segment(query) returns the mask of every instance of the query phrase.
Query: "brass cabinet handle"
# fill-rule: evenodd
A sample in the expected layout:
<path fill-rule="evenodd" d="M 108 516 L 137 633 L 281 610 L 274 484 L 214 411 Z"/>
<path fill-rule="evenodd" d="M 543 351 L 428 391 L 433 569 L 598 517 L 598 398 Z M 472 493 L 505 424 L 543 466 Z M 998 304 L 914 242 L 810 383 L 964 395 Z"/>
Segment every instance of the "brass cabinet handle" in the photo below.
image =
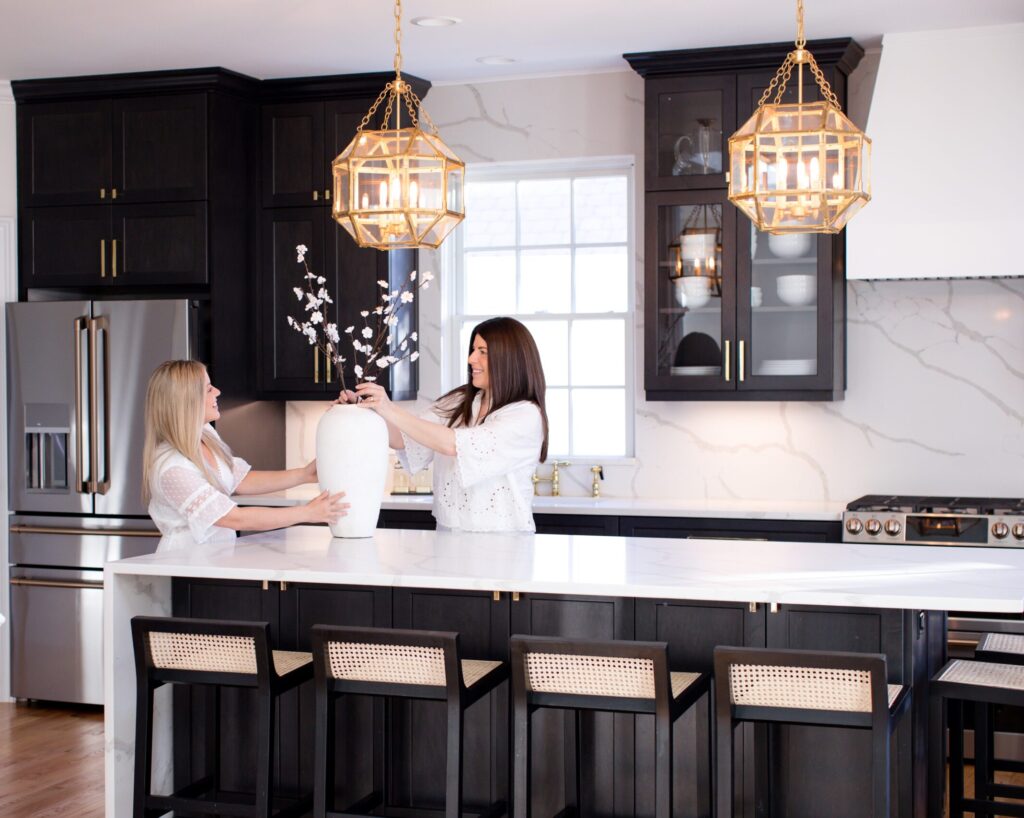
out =
<path fill-rule="evenodd" d="M 757 613 L 758 609 L 758 602 L 748 602 L 748 612 L 753 613 Z"/>
<path fill-rule="evenodd" d="M 101 188 L 99 192 L 100 199 L 105 199 L 106 197 L 106 190 L 105 188 Z"/>
<path fill-rule="evenodd" d="M 112 269 L 112 277 L 115 278 L 117 277 L 117 239 L 112 239 L 112 251 L 111 255 Z"/>
<path fill-rule="evenodd" d="M 100 254 L 101 268 L 100 273 L 102 279 L 106 277 L 106 239 L 100 239 Z"/>
<path fill-rule="evenodd" d="M 314 201 L 318 201 L 319 197 L 319 191 L 315 190 L 312 193 L 313 199 Z"/>
<path fill-rule="evenodd" d="M 88 490 L 83 475 L 84 445 L 84 415 L 83 384 L 81 360 L 81 334 L 86 330 L 86 317 L 76 317 L 74 321 L 74 367 L 76 414 L 76 492 L 80 494 L 84 493 Z M 25 527 L 11 526 L 11 532 L 18 530 Z"/>
<path fill-rule="evenodd" d="M 331 193 L 329 188 L 326 188 L 324 192 L 324 196 L 325 200 L 329 201 L 331 198 Z"/>
<path fill-rule="evenodd" d="M 496 602 L 500 601 L 501 597 L 501 593 L 502 592 L 494 590 L 496 591 L 492 591 L 492 599 L 495 603 Z"/>
<path fill-rule="evenodd" d="M 739 382 L 745 382 L 745 340 L 739 340 L 738 358 Z"/>
<path fill-rule="evenodd" d="M 949 647 L 960 647 L 974 649 L 978 647 L 980 640 L 974 639 L 975 640 L 967 639 L 948 639 L 947 643 Z"/>
<path fill-rule="evenodd" d="M 112 188 L 111 197 L 113 199 L 117 199 L 118 193 L 117 189 L 116 188 Z"/>
<path fill-rule="evenodd" d="M 97 581 L 92 582 L 78 581 L 38 580 L 29 579 L 11 578 L 10 585 L 74 589 L 90 589 L 103 590 L 103 581 Z"/>
<path fill-rule="evenodd" d="M 519 602 L 520 600 L 520 592 L 513 591 L 511 596 L 512 600 L 512 602 Z"/>
<path fill-rule="evenodd" d="M 724 378 L 726 382 L 731 382 L 731 342 L 727 338 L 724 343 L 724 351 L 723 355 L 724 359 Z"/>
<path fill-rule="evenodd" d="M 315 384 L 320 384 L 319 363 L 319 349 L 314 346 L 314 380 Z"/>
<path fill-rule="evenodd" d="M 326 383 L 329 384 L 332 382 L 332 367 L 329 353 L 325 351 L 325 363 Z"/>

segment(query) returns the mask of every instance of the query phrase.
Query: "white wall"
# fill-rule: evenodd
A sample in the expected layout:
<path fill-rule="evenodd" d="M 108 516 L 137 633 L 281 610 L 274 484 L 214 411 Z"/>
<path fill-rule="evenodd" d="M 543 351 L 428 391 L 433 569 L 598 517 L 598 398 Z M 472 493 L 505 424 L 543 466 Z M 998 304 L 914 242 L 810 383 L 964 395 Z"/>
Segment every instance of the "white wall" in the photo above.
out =
<path fill-rule="evenodd" d="M 16 232 L 15 228 L 16 196 L 15 108 L 9 81 L 0 81 L 0 301 L 16 301 Z M 0 379 L 0 415 L 3 432 L 0 436 L 0 463 L 5 464 L 0 471 L 0 571 L 0 612 L 9 619 L 8 547 L 7 543 L 8 529 L 7 520 L 8 510 L 6 410 L 6 376 Z M 5 625 L 0 628 L 0 701 L 9 698 L 9 627 Z M 6 361 L 4 316 L 0 313 L 0 361 Z"/>
<path fill-rule="evenodd" d="M 851 283 L 848 289 L 848 389 L 846 401 L 830 403 L 778 402 L 645 402 L 642 385 L 642 293 L 637 284 L 636 455 L 632 462 L 606 464 L 606 496 L 848 501 L 867 492 L 1018 495 L 1024 490 L 1021 467 L 1024 462 L 1024 280 Z M 445 140 L 470 163 L 629 154 L 637 157 L 638 179 L 642 179 L 643 80 L 625 70 L 618 73 L 435 87 L 425 101 Z M 313 436 L 321 405 L 289 404 L 288 455 L 291 465 L 303 462 L 313 455 Z M 430 352 L 421 360 L 425 384 L 438 382 L 436 366 L 442 298 L 431 308 L 424 302 L 424 340 Z M 563 471 L 565 494 L 589 493 L 589 461 Z M 637 196 L 637 271 L 643 271 L 642 197 Z M 851 80 L 851 91 L 870 94 L 869 76 L 859 71 Z M 850 105 L 859 118 L 869 107 L 861 96 Z M 420 397 L 434 397 L 438 392 L 425 386 Z M 866 60 L 864 72 L 873 72 L 877 60 Z M 910 87 L 920 78 L 907 76 Z"/>

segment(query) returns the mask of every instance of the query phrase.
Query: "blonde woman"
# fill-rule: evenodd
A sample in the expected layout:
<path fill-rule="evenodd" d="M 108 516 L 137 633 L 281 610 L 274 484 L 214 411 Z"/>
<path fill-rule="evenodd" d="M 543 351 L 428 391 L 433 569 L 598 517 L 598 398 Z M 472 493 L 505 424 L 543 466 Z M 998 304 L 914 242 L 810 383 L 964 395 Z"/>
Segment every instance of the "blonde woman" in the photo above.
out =
<path fill-rule="evenodd" d="M 205 365 L 195 361 L 167 361 L 156 369 L 149 380 L 146 398 L 143 491 L 149 502 L 149 513 L 163 535 L 157 551 L 168 551 L 203 545 L 221 545 L 233 543 L 236 530 L 262 531 L 303 523 L 330 523 L 345 515 L 348 504 L 342 502 L 343 493 L 332 495 L 324 492 L 305 505 L 293 507 L 238 507 L 229 496 L 263 494 L 317 481 L 316 461 L 302 468 L 278 471 L 254 471 L 243 459 L 235 457 L 210 424 L 220 417 L 217 401 L 220 391 L 211 384 Z"/>

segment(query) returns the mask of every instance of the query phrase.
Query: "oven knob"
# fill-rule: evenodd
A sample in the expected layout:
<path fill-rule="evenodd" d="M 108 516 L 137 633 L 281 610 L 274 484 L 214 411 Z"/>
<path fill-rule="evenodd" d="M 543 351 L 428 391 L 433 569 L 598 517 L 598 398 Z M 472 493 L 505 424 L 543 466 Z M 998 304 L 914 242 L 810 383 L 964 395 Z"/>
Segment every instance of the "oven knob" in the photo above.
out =
<path fill-rule="evenodd" d="M 881 522 L 873 517 L 866 522 L 865 526 L 867 533 L 873 536 L 879 534 L 882 528 Z"/>
<path fill-rule="evenodd" d="M 992 534 L 998 539 L 1003 539 L 1009 534 L 1009 526 L 1004 522 L 997 522 L 992 525 Z"/>
<path fill-rule="evenodd" d="M 846 528 L 849 533 L 855 535 L 859 534 L 863 529 L 863 524 L 859 518 L 849 518 L 846 523 Z"/>
<path fill-rule="evenodd" d="M 888 519 L 884 525 L 884 529 L 887 534 L 894 537 L 899 535 L 902 529 L 901 523 L 895 519 Z"/>
<path fill-rule="evenodd" d="M 1024 540 L 1024 523 L 1015 523 L 1012 528 L 1012 533 L 1014 537 L 1019 540 Z"/>

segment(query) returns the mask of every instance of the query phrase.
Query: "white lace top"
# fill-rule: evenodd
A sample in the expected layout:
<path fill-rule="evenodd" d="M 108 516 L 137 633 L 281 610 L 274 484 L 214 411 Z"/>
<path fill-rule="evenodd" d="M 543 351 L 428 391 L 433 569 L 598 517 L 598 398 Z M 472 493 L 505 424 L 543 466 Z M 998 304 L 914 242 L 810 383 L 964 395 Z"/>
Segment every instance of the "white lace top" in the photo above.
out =
<path fill-rule="evenodd" d="M 217 521 L 237 506 L 230 498 L 252 467 L 241 458 L 233 457 L 231 467 L 218 459 L 217 483 L 211 483 L 203 472 L 193 463 L 177 451 L 165 445 L 158 449 L 155 468 L 151 480 L 149 514 L 163 535 L 156 551 L 180 550 L 200 544 L 207 545 L 220 545 L 233 542 L 236 535 L 234 530 L 214 525 Z M 207 430 L 217 434 L 209 424 Z"/>
<path fill-rule="evenodd" d="M 534 532 L 535 528 L 532 512 L 532 475 L 538 463 L 543 437 L 542 419 L 538 407 L 531 402 L 523 401 L 507 405 L 487 415 L 482 423 L 478 422 L 481 396 L 477 394 L 474 404 L 472 426 L 454 428 L 456 453 L 454 457 L 438 454 L 403 433 L 405 448 L 397 451 L 398 458 L 407 471 L 414 474 L 433 462 L 433 514 L 439 526 L 468 531 L 494 532 L 511 531 Z M 436 403 L 422 417 L 433 422 L 447 423 Z"/>

